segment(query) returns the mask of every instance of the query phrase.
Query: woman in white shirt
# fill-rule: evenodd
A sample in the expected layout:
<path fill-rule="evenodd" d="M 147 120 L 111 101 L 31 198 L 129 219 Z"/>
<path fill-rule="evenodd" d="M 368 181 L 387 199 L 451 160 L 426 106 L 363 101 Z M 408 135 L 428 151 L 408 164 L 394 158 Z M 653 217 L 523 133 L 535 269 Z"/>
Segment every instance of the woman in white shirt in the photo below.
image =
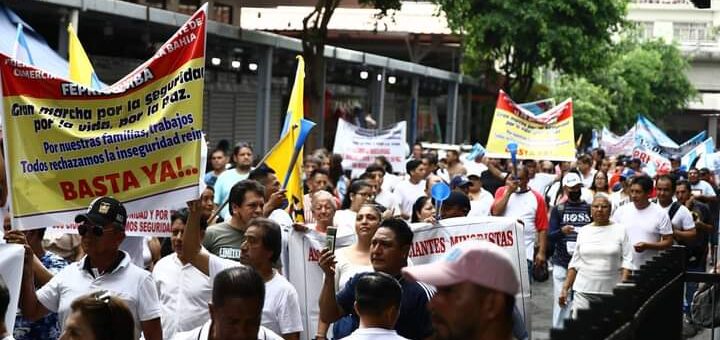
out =
<path fill-rule="evenodd" d="M 373 189 L 370 182 L 363 180 L 354 180 L 350 185 L 341 206 L 341 210 L 336 211 L 333 221 L 333 224 L 340 229 L 350 230 L 354 229 L 356 222 L 356 215 L 359 210 L 373 195 Z"/>
<path fill-rule="evenodd" d="M 382 214 L 376 205 L 364 204 L 359 209 L 356 215 L 355 226 L 355 232 L 357 236 L 357 242 L 352 245 L 336 250 L 335 255 L 335 291 L 339 292 L 352 277 L 359 273 L 368 272 L 372 272 L 373 268 L 370 258 L 370 248 L 372 238 L 380 224 Z M 327 333 L 329 325 L 319 320 L 318 329 L 318 335 L 323 335 Z"/>
<path fill-rule="evenodd" d="M 568 294 L 572 287 L 573 294 L 571 313 L 572 317 L 576 318 L 578 309 L 588 309 L 591 302 L 596 301 L 604 295 L 611 295 L 615 286 L 620 279 L 627 280 L 630 274 L 632 254 L 632 246 L 625 231 L 625 226 L 610 221 L 611 205 L 608 194 L 599 193 L 594 197 L 591 207 L 591 216 L 594 222 L 585 226 L 578 231 L 577 241 L 575 245 L 568 243 L 568 247 L 575 247 L 573 255 L 568 267 L 567 276 L 561 291 L 559 299 L 559 304 L 564 307 L 568 301 Z"/>

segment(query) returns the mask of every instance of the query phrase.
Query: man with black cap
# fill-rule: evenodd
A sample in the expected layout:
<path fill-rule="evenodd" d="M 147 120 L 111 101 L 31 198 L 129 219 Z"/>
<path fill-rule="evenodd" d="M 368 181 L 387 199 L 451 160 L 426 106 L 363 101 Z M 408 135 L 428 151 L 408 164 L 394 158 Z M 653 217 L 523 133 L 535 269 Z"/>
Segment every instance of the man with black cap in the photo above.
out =
<path fill-rule="evenodd" d="M 457 191 L 452 191 L 446 200 L 442 202 L 441 207 L 440 215 L 441 219 L 451 218 L 456 217 L 463 217 L 467 216 L 471 208 L 470 200 L 463 192 Z"/>
<path fill-rule="evenodd" d="M 21 288 L 20 306 L 25 316 L 30 319 L 38 319 L 51 311 L 59 314 L 60 327 L 64 328 L 65 319 L 69 315 L 71 303 L 78 297 L 95 290 L 106 290 L 119 297 L 129 306 L 135 321 L 135 335 L 138 339 L 142 330 L 145 340 L 162 340 L 162 332 L 160 318 L 161 311 L 156 288 L 150 273 L 132 264 L 130 256 L 125 252 L 118 249 L 125 236 L 125 226 L 127 219 L 126 209 L 119 201 L 111 197 L 101 197 L 94 200 L 86 212 L 76 216 L 75 222 L 79 223 L 77 230 L 81 237 L 81 245 L 86 254 L 84 258 L 67 266 L 36 292 L 34 285 L 34 276 L 32 268 L 33 253 L 26 251 L 25 263 Z"/>

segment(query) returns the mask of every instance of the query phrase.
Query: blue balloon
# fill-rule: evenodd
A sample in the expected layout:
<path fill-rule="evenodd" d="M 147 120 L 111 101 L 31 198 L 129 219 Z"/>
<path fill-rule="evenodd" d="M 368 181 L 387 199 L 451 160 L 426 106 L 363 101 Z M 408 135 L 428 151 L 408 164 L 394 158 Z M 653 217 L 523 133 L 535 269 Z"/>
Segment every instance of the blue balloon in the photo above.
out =
<path fill-rule="evenodd" d="M 507 145 L 507 147 L 508 151 L 512 154 L 516 154 L 517 152 L 518 146 L 516 142 L 509 142 Z"/>
<path fill-rule="evenodd" d="M 450 187 L 445 183 L 443 182 L 438 182 L 431 187 L 431 194 L 432 198 L 439 202 L 446 200 L 449 196 L 451 191 Z"/>

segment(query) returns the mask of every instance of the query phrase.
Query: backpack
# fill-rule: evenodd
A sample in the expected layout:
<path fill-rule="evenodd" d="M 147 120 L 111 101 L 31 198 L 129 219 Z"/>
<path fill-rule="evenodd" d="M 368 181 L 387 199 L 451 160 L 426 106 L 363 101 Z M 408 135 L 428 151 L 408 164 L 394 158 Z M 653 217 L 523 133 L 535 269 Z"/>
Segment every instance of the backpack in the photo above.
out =
<path fill-rule="evenodd" d="M 691 305 L 691 314 L 693 322 L 696 324 L 706 328 L 712 328 L 720 326 L 720 287 L 716 284 L 709 284 L 698 290 L 694 296 Z"/>

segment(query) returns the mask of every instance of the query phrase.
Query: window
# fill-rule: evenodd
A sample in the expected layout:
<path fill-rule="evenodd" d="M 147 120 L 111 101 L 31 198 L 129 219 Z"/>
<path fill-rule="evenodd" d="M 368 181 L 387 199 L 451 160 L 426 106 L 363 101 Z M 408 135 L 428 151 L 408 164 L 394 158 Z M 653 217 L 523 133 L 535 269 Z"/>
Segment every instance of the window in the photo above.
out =
<path fill-rule="evenodd" d="M 692 1 L 686 0 L 633 0 L 630 2 L 634 3 L 643 4 L 672 4 L 670 5 L 686 4 L 692 6 L 693 6 L 691 2 Z"/>
<path fill-rule="evenodd" d="M 641 22 L 636 22 L 640 39 L 645 40 L 649 40 L 653 39 L 654 36 L 653 32 L 654 28 L 654 22 L 648 21 L 645 21 Z"/>
<path fill-rule="evenodd" d="M 233 14 L 233 9 L 231 5 L 228 5 L 219 3 L 215 3 L 213 7 L 212 19 L 219 22 L 228 24 L 232 24 Z"/>
<path fill-rule="evenodd" d="M 192 15 L 199 7 L 199 0 L 180 0 L 179 3 L 178 7 L 178 11 L 185 14 Z"/>
<path fill-rule="evenodd" d="M 709 23 L 677 23 L 673 23 L 673 36 L 676 41 L 683 42 L 703 42 L 712 41 L 710 32 L 711 24 Z"/>
<path fill-rule="evenodd" d="M 145 0 L 145 3 L 147 6 L 156 8 L 165 9 L 166 7 L 166 1 L 164 0 Z"/>

